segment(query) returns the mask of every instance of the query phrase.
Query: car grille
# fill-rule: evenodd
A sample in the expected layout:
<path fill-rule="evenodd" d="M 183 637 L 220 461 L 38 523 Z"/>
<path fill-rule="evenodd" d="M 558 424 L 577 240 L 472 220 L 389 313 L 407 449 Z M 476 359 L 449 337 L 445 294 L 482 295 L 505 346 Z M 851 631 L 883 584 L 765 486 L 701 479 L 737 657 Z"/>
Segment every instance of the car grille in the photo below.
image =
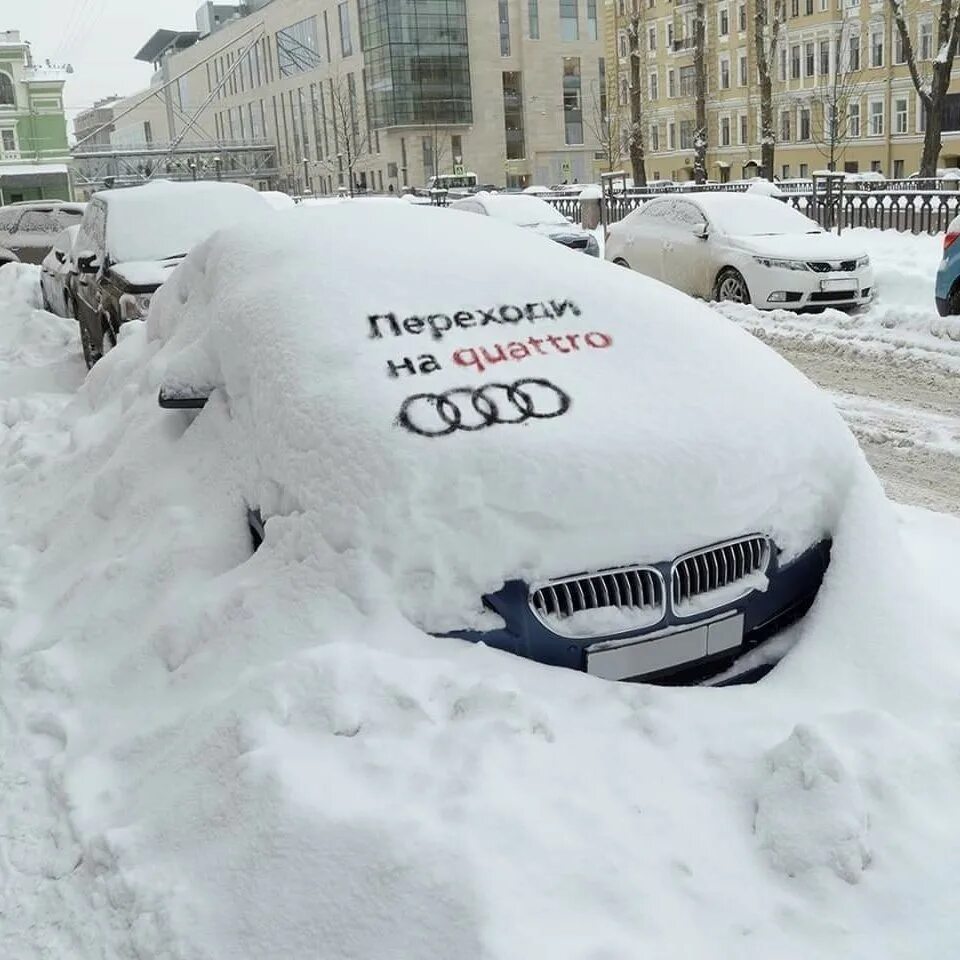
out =
<path fill-rule="evenodd" d="M 725 590 L 717 605 L 728 603 L 733 599 L 724 588 L 736 587 L 755 574 L 765 572 L 770 556 L 770 544 L 766 537 L 755 535 L 735 540 L 683 556 L 673 563 L 671 574 L 671 595 L 673 607 L 677 611 L 715 591 Z M 696 602 L 697 610 L 709 609 L 709 605 Z"/>
<path fill-rule="evenodd" d="M 833 261 L 832 262 L 822 261 L 811 261 L 806 264 L 812 271 L 820 273 L 835 272 L 853 272 L 856 268 L 856 260 Z"/>
<path fill-rule="evenodd" d="M 563 622 L 579 612 L 615 608 L 635 620 L 638 625 L 648 626 L 659 622 L 665 614 L 665 589 L 662 575 L 654 567 L 634 566 L 550 581 L 534 589 L 530 595 L 530 608 L 547 627 L 555 632 L 564 633 Z M 609 630 L 599 629 L 598 634 L 609 633 Z M 585 635 L 583 631 L 578 631 L 577 635 Z"/>
<path fill-rule="evenodd" d="M 857 292 L 854 288 L 850 290 L 830 291 L 812 292 L 809 297 L 809 302 L 831 302 L 853 300 L 857 299 Z"/>

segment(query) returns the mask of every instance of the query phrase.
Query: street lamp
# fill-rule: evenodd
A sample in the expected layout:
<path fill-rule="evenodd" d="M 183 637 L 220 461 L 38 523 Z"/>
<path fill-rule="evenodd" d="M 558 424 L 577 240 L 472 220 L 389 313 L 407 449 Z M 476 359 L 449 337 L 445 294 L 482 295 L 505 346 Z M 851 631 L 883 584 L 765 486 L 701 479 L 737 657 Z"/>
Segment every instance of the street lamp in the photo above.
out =
<path fill-rule="evenodd" d="M 222 158 L 218 155 L 213 157 L 213 162 L 215 166 L 216 176 L 216 180 L 221 180 Z"/>
<path fill-rule="evenodd" d="M 304 179 L 304 193 L 312 193 L 312 187 L 309 172 L 309 164 L 310 162 L 308 157 L 304 156 L 302 159 Z"/>

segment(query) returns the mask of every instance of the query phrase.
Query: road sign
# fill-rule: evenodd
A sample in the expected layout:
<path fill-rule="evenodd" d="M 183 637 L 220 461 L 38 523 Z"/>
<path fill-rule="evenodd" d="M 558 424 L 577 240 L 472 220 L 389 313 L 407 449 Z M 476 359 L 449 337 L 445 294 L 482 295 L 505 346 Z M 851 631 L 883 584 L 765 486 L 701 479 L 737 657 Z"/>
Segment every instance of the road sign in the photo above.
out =
<path fill-rule="evenodd" d="M 464 166 L 459 164 L 453 166 L 453 172 L 455 176 L 460 176 L 464 175 Z"/>

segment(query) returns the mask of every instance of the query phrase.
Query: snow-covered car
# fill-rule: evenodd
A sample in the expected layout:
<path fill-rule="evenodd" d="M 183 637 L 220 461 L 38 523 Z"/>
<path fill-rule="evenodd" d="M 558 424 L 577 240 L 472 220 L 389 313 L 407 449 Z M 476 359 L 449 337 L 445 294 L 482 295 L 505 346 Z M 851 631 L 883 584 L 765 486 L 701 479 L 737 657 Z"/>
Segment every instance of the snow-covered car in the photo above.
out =
<path fill-rule="evenodd" d="M 76 262 L 72 255 L 76 236 L 79 230 L 79 223 L 65 229 L 54 239 L 53 246 L 41 264 L 40 282 L 42 303 L 45 309 L 61 316 L 73 316 L 73 285 L 76 275 Z"/>
<path fill-rule="evenodd" d="M 66 227 L 80 223 L 86 204 L 61 201 L 32 201 L 0 207 L 0 247 L 5 248 L 17 256 L 18 260 L 25 263 L 40 264 L 49 252 L 55 237 Z"/>
<path fill-rule="evenodd" d="M 115 342 L 121 324 L 145 317 L 153 295 L 191 248 L 219 229 L 272 210 L 256 190 L 240 184 L 221 182 L 177 183 L 159 180 L 135 187 L 97 192 L 88 205 L 74 245 L 77 268 L 75 308 L 86 364 L 91 368 Z"/>
<path fill-rule="evenodd" d="M 450 204 L 449 209 L 489 217 L 533 231 L 571 249 L 579 251 L 595 257 L 599 257 L 599 245 L 595 236 L 577 224 L 572 223 L 553 206 L 539 197 L 527 194 L 505 195 L 480 194 Z M 584 188 L 578 188 L 578 193 Z"/>
<path fill-rule="evenodd" d="M 606 259 L 663 281 L 695 297 L 749 303 L 760 309 L 849 308 L 866 303 L 872 298 L 873 276 L 867 253 L 858 242 L 826 232 L 813 221 L 776 198 L 759 195 L 714 192 L 654 198 L 610 227 L 605 250 Z"/>
<path fill-rule="evenodd" d="M 309 545 L 318 589 L 372 611 L 392 603 L 427 633 L 476 641 L 534 660 L 614 679 L 714 672 L 799 617 L 812 604 L 826 570 L 838 515 L 863 462 L 855 442 L 827 397 L 776 353 L 699 302 L 647 278 L 537 242 L 490 216 L 470 230 L 444 210 L 393 204 L 344 204 L 273 215 L 255 228 L 222 231 L 188 257 L 158 293 L 146 322 L 147 336 L 162 348 L 152 359 L 162 407 L 202 407 L 194 425 L 205 446 L 234 445 L 237 533 L 245 517 L 264 563 L 283 563 Z M 329 245 L 329 236 L 363 239 Z"/>
<path fill-rule="evenodd" d="M 0 246 L 0 267 L 8 263 L 15 263 L 20 261 L 17 255 L 7 248 Z"/>
<path fill-rule="evenodd" d="M 275 209 L 282 210 L 291 209 L 295 207 L 296 203 L 290 195 L 281 191 L 260 191 L 260 197 Z"/>

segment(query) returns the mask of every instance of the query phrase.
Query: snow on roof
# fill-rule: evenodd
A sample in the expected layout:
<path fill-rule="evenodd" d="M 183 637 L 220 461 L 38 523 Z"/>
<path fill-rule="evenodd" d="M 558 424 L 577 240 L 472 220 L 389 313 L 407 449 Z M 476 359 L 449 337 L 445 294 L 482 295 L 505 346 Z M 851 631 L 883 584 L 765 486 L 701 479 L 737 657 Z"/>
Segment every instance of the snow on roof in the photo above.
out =
<path fill-rule="evenodd" d="M 0 176 L 31 176 L 68 174 L 68 169 L 65 164 L 49 163 L 45 164 L 37 163 L 6 162 L 0 164 Z"/>
<path fill-rule="evenodd" d="M 142 261 L 157 260 L 185 254 L 216 230 L 271 211 L 270 205 L 253 189 L 241 184 L 221 182 L 193 182 L 183 183 L 158 180 L 137 187 L 100 191 L 94 198 L 108 205 L 107 228 L 107 246 L 112 258 L 117 261 Z"/>
<path fill-rule="evenodd" d="M 414 622 L 445 630 L 481 614 L 477 598 L 513 577 L 535 578 L 677 555 L 684 550 L 755 530 L 771 533 L 786 551 L 797 550 L 829 529 L 856 446 L 829 402 L 786 362 L 704 306 L 663 285 L 488 218 L 396 203 L 346 203 L 270 214 L 255 226 L 222 232 L 193 252 L 158 293 L 148 317 L 149 336 L 168 342 L 156 367 L 172 391 L 223 388 L 249 448 L 250 469 L 240 478 L 247 501 L 269 516 L 306 513 L 320 524 L 308 537 L 330 536 L 378 563 Z M 476 428 L 476 416 L 495 410 L 507 423 Z"/>

